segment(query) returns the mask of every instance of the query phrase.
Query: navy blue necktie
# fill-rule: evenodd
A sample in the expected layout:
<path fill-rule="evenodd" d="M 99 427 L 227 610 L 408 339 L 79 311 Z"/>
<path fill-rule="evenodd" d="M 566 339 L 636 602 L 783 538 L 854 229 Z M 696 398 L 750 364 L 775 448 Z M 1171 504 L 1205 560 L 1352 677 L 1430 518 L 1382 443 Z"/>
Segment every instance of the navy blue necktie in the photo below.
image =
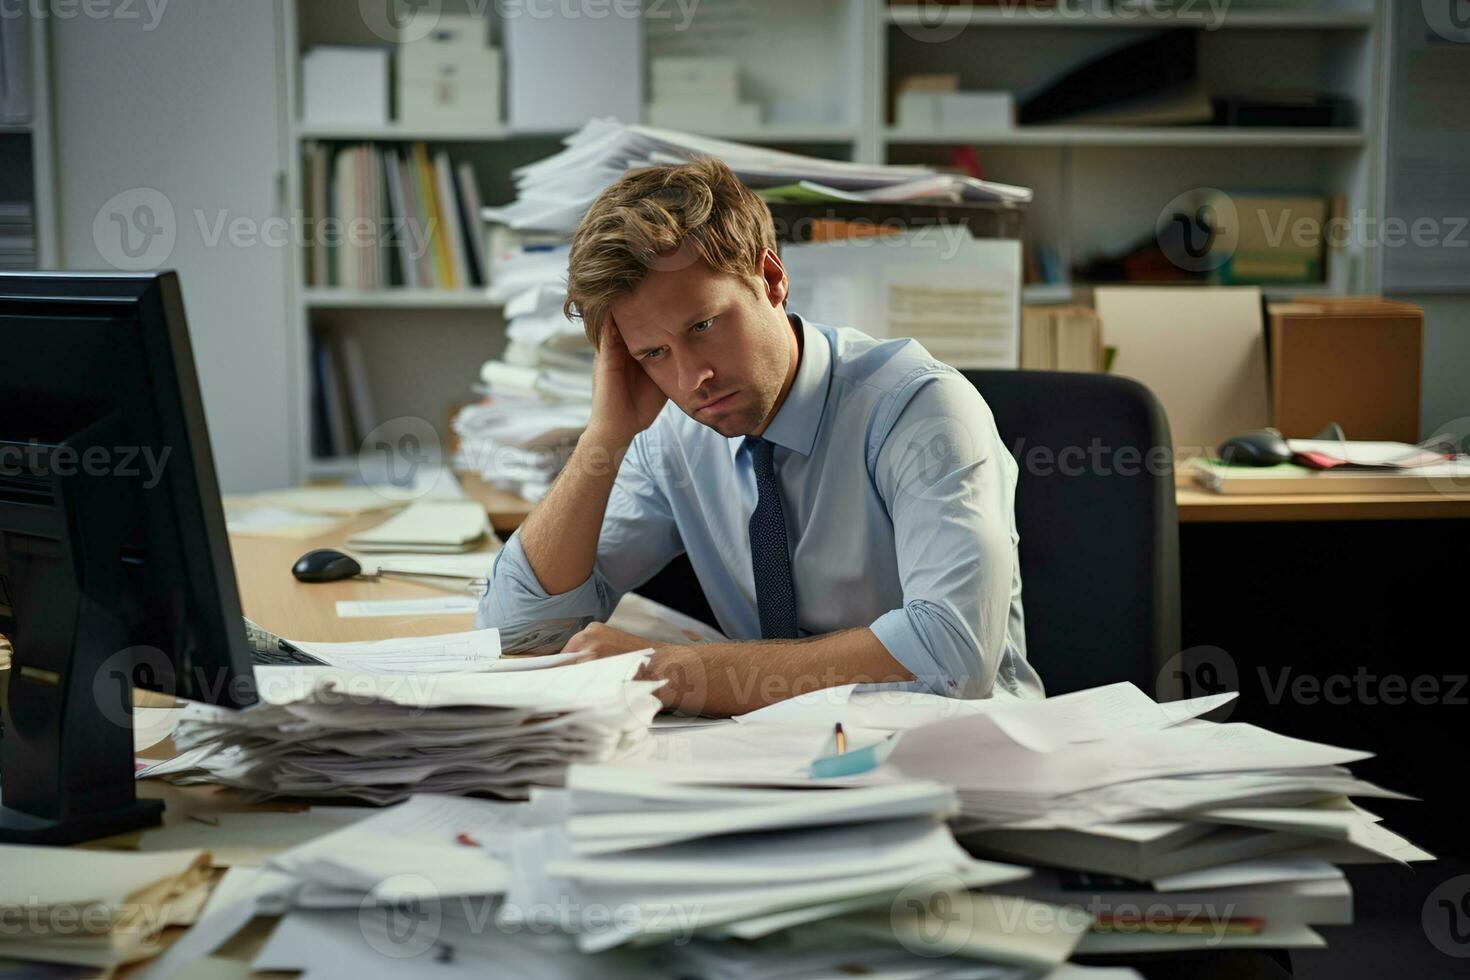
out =
<path fill-rule="evenodd" d="M 773 464 L 774 444 L 756 437 L 746 437 L 751 446 L 758 498 L 749 526 L 754 576 L 762 639 L 794 639 L 798 637 L 795 599 L 790 556 L 785 521 Z"/>

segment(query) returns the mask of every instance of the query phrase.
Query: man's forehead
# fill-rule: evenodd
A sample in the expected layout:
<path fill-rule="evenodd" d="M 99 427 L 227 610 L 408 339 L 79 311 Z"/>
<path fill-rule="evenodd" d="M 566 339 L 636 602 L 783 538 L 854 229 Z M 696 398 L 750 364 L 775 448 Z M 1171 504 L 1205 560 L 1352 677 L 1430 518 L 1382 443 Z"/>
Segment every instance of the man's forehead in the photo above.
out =
<path fill-rule="evenodd" d="M 702 274 L 700 270 L 690 269 L 675 273 L 652 272 L 631 294 L 611 303 L 610 312 L 627 345 L 636 350 L 641 341 L 661 343 L 667 335 L 677 333 L 709 312 L 708 308 L 721 292 L 720 277 Z"/>

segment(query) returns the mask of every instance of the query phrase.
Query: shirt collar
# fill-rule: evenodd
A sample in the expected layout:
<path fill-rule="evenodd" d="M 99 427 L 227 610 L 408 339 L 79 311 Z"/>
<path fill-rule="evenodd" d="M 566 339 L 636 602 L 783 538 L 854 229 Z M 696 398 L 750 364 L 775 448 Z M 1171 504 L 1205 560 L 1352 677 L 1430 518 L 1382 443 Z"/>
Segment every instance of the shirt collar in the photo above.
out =
<path fill-rule="evenodd" d="M 831 353 L 826 337 L 813 326 L 794 314 L 787 314 L 793 328 L 801 331 L 801 352 L 796 375 L 784 401 L 761 437 L 766 440 L 803 456 L 811 455 L 828 394 L 831 372 Z M 733 458 L 747 439 L 741 436 L 727 440 Z"/>

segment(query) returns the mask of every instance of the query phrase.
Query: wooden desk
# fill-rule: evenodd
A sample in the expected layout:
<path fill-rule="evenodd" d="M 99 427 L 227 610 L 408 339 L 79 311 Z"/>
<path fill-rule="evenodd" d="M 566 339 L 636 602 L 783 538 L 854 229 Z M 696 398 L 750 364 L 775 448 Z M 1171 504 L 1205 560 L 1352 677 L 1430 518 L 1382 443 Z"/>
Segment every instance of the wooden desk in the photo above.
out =
<path fill-rule="evenodd" d="M 1176 488 L 1179 523 L 1266 523 L 1270 522 L 1470 519 L 1470 494 L 1413 493 L 1409 494 L 1323 494 L 1223 495 L 1201 488 L 1185 475 L 1180 474 Z"/>
<path fill-rule="evenodd" d="M 362 517 L 328 534 L 306 540 L 232 535 L 231 546 L 244 615 L 271 632 L 293 639 L 330 642 L 372 640 L 393 636 L 417 636 L 456 632 L 472 628 L 472 615 L 345 618 L 337 617 L 335 602 L 342 600 L 379 600 L 442 597 L 446 591 L 391 577 L 374 580 L 351 579 L 332 583 L 308 584 L 296 581 L 290 570 L 301 554 L 316 548 L 344 548 L 350 535 L 384 521 L 384 514 Z"/>
<path fill-rule="evenodd" d="M 1200 487 L 1186 474 L 1178 474 L 1176 492 L 1180 523 L 1263 523 L 1267 522 L 1447 519 L 1470 519 L 1470 494 L 1453 495 L 1430 493 L 1397 494 L 1221 495 Z M 466 496 L 484 503 L 494 529 L 504 537 L 513 532 L 535 506 L 508 492 L 495 489 L 473 474 L 458 474 Z"/>
<path fill-rule="evenodd" d="M 512 493 L 489 486 L 478 475 L 470 473 L 457 473 L 457 477 L 465 494 L 469 498 L 481 502 L 485 505 L 492 527 L 504 538 L 517 529 L 535 505 Z"/>

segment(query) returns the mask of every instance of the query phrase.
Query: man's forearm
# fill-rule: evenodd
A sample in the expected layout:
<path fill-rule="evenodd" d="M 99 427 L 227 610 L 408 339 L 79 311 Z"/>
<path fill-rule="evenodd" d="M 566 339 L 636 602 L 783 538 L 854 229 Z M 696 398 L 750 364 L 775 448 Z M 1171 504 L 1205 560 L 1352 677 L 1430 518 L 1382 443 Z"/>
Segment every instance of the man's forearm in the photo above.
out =
<path fill-rule="evenodd" d="M 519 530 L 520 543 L 533 572 L 548 595 L 557 595 L 574 589 L 588 578 L 595 564 L 598 542 L 607 504 L 621 461 L 628 447 L 602 440 L 589 432 L 582 436 L 567 464 L 545 497 L 526 519 Z"/>
<path fill-rule="evenodd" d="M 690 645 L 671 649 L 653 665 L 657 676 L 665 676 L 677 693 L 669 706 L 688 713 L 722 717 L 740 714 L 811 691 L 850 684 L 912 681 L 913 675 L 894 658 L 870 630 L 865 626 L 801 640 L 755 641 Z"/>

